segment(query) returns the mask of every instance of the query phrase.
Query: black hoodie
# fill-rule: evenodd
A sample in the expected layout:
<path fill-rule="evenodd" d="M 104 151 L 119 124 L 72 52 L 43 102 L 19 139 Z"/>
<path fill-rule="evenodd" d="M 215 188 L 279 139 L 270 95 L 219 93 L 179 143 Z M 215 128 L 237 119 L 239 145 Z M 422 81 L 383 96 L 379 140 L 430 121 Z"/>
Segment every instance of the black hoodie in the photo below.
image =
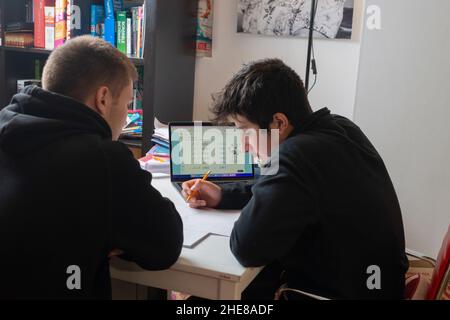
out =
<path fill-rule="evenodd" d="M 291 287 L 304 290 L 330 298 L 345 299 L 403 299 L 405 275 L 408 265 L 405 253 L 404 231 L 399 203 L 392 183 L 383 161 L 373 146 L 359 128 L 349 120 L 339 116 L 331 115 L 329 110 L 325 108 L 313 114 L 280 146 L 278 174 L 261 176 L 254 185 L 229 185 L 224 188 L 221 208 L 243 208 L 241 215 L 234 227 L 231 237 L 231 249 L 239 261 L 246 266 L 281 265 L 285 272 L 284 279 Z M 381 289 L 377 288 L 376 275 L 373 270 L 380 268 Z"/>
<path fill-rule="evenodd" d="M 21 93 L 16 95 L 9 106 L 0 111 L 0 298 L 13 299 L 29 298 L 46 299 L 109 299 L 111 295 L 108 255 L 113 249 L 121 249 L 144 269 L 155 270 L 168 268 L 176 261 L 181 251 L 183 239 L 181 219 L 172 203 L 151 186 L 151 174 L 141 170 L 139 164 L 125 145 L 111 140 L 111 130 L 103 118 L 86 106 L 70 98 L 45 91 L 37 87 L 28 87 Z M 77 280 L 71 266 L 79 267 L 81 274 L 81 289 L 71 289 Z"/>

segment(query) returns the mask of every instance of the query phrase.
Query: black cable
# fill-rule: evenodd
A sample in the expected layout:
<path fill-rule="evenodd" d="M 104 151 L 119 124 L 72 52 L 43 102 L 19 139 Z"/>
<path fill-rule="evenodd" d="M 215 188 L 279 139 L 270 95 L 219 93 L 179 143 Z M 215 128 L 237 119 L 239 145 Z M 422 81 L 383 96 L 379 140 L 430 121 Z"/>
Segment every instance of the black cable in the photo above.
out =
<path fill-rule="evenodd" d="M 308 90 L 308 94 L 311 92 L 316 85 L 318 76 L 317 66 L 317 62 L 315 58 L 314 42 L 313 38 L 311 44 L 312 54 L 311 69 L 312 69 L 314 76 L 314 80 L 313 84 Z M 317 14 L 318 2 L 320 0 L 317 0 L 315 4 L 314 13 L 314 18 Z"/>
<path fill-rule="evenodd" d="M 305 77 L 305 87 L 308 92 L 309 89 L 309 82 L 311 67 L 311 58 L 314 34 L 314 24 L 315 16 L 316 0 L 310 0 L 311 2 L 310 14 L 309 29 L 308 43 L 307 54 L 306 74 Z"/>
<path fill-rule="evenodd" d="M 314 48 L 313 50 L 313 55 L 312 64 L 312 68 L 314 76 L 314 82 L 310 89 L 309 87 L 308 94 L 309 94 L 315 86 L 317 82 L 318 75 L 316 61 L 314 55 Z"/>
<path fill-rule="evenodd" d="M 308 92 L 308 94 L 312 91 L 315 86 L 317 82 L 317 75 L 315 75 L 314 81 L 312 86 L 311 87 Z"/>

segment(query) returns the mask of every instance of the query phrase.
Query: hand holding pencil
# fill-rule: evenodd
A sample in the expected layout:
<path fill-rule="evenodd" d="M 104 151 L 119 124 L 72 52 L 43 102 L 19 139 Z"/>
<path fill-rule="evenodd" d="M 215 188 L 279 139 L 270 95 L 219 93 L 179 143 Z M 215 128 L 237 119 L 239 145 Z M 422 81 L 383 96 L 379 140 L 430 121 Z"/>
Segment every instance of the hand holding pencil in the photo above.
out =
<path fill-rule="evenodd" d="M 222 192 L 221 188 L 217 185 L 211 182 L 207 181 L 207 179 L 211 171 L 205 173 L 202 179 L 195 179 L 188 181 L 184 182 L 182 186 L 182 192 L 183 196 L 186 200 L 190 207 L 196 208 L 203 207 L 208 207 L 213 208 L 218 206 L 222 197 Z"/>
<path fill-rule="evenodd" d="M 197 180 L 194 184 L 190 189 L 191 193 L 188 196 L 186 200 L 186 202 L 189 202 L 192 197 L 198 195 L 198 191 L 195 189 L 198 188 L 199 183 L 202 182 L 206 181 L 206 180 L 211 172 L 211 170 L 210 170 L 206 172 L 201 180 Z"/>

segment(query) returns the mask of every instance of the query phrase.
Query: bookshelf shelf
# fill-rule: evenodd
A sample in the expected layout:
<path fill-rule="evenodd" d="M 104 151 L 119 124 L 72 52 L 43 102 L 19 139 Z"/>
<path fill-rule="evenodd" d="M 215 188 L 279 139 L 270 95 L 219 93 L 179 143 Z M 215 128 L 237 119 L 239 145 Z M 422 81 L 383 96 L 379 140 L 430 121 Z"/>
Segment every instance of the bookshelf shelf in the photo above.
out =
<path fill-rule="evenodd" d="M 179 121 L 191 121 L 193 113 L 193 99 L 195 72 L 195 56 L 196 20 L 198 0 L 145 0 L 145 40 L 143 47 L 145 54 L 144 58 L 129 57 L 135 65 L 143 69 L 142 103 L 143 117 L 143 132 L 141 140 L 127 139 L 122 140 L 128 145 L 140 148 L 143 154 L 150 149 L 155 116 L 162 122 Z M 27 48 L 0 46 L 0 109 L 6 106 L 17 90 L 17 79 L 34 79 L 36 72 L 36 60 L 43 66 L 51 51 L 37 48 Z M 26 18 L 26 0 L 0 0 L 0 29 L 4 30 L 7 23 L 24 22 Z"/>
<path fill-rule="evenodd" d="M 43 54 L 47 55 L 50 54 L 50 51 L 44 49 L 34 48 L 28 48 L 16 47 L 2 46 L 0 49 L 2 49 L 6 51 L 17 52 L 26 52 L 30 53 Z"/>
<path fill-rule="evenodd" d="M 4 50 L 14 52 L 21 52 L 37 54 L 45 55 L 49 55 L 51 52 L 51 50 L 49 50 L 38 48 L 24 48 L 20 47 L 4 46 L 0 46 L 0 50 Z M 130 56 L 127 57 L 137 66 L 143 66 L 144 64 L 144 59 L 142 58 L 137 58 Z"/>

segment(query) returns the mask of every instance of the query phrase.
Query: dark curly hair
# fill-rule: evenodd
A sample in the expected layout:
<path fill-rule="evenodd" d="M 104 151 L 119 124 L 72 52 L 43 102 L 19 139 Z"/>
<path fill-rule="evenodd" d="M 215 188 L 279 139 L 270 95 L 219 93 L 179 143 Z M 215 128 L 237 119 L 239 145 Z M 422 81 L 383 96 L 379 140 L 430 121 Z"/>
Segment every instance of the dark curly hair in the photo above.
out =
<path fill-rule="evenodd" d="M 213 96 L 214 103 L 212 110 L 215 122 L 226 122 L 228 117 L 239 115 L 258 125 L 262 129 L 268 129 L 275 113 L 282 113 L 286 115 L 292 125 L 295 127 L 304 119 L 309 116 L 312 112 L 304 85 L 298 74 L 279 59 L 265 59 L 246 64 L 228 83 L 222 91 Z"/>

